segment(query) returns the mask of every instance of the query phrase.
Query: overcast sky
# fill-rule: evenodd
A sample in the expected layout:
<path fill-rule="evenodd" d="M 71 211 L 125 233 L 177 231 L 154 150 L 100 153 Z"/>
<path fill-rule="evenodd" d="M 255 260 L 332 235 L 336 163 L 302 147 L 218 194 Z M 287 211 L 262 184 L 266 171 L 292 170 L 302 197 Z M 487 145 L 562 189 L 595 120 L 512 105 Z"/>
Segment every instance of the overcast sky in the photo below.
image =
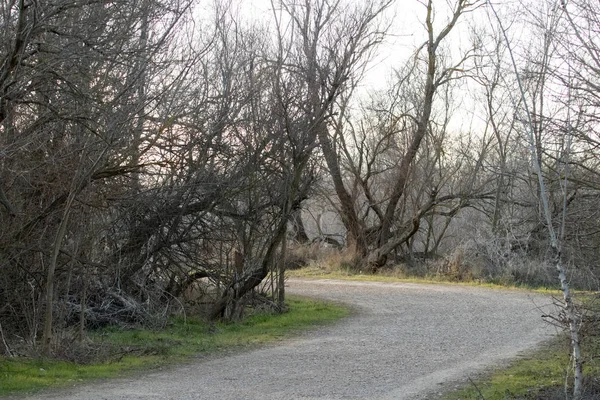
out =
<path fill-rule="evenodd" d="M 361 98 L 371 90 L 383 89 L 390 86 L 390 79 L 394 68 L 401 68 L 414 53 L 416 48 L 423 44 L 427 38 L 424 22 L 427 10 L 420 0 L 396 0 L 393 6 L 386 12 L 385 17 L 390 23 L 390 28 L 385 43 L 380 46 L 375 57 L 371 62 L 358 93 Z M 473 13 L 463 15 L 454 29 L 444 42 L 447 51 L 451 52 L 453 61 L 464 55 L 466 49 L 471 48 L 472 28 L 475 25 L 489 29 L 491 22 L 483 7 Z M 457 96 L 462 103 L 459 107 L 460 114 L 454 115 L 451 125 L 454 129 L 463 131 L 473 124 L 481 125 L 473 110 L 477 105 L 476 101 L 469 92 L 473 90 L 474 84 L 466 80 L 460 82 L 464 87 L 464 92 Z M 273 19 L 271 0 L 232 0 L 234 7 L 239 7 L 239 16 L 251 23 L 257 22 L 268 25 Z M 434 29 L 436 33 L 446 26 L 456 1 L 452 0 L 434 0 Z M 496 7 L 502 13 L 520 5 L 519 0 L 502 0 L 497 3 Z M 523 36 L 516 26 L 510 26 L 511 33 L 518 41 Z M 368 0 L 340 0 L 343 2 L 350 1 L 363 2 Z"/>

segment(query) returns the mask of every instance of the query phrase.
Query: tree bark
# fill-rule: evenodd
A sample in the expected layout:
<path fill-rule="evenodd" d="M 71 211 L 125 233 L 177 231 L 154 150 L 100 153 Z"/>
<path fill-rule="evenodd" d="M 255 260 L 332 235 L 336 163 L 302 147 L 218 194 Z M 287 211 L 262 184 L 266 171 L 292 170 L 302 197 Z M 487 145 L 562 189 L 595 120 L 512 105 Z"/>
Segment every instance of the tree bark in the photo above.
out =
<path fill-rule="evenodd" d="M 541 165 L 541 149 L 537 146 L 541 144 L 536 139 L 536 134 L 533 121 L 525 95 L 519 72 L 506 31 L 492 3 L 488 3 L 499 25 L 502 34 L 505 40 L 517 81 L 527 118 L 526 124 L 530 150 L 535 171 L 537 175 L 542 215 L 545 220 L 556 267 L 564 301 L 563 309 L 567 318 L 567 323 L 570 335 L 574 373 L 573 399 L 578 400 L 582 398 L 583 375 L 583 364 L 580 345 L 579 328 L 580 323 L 571 294 L 569 284 L 566 277 L 566 271 L 562 259 L 559 240 L 554 229 L 550 207 Z M 569 14 L 565 9 L 565 13 L 569 18 Z"/>
<path fill-rule="evenodd" d="M 49 356 L 51 352 L 53 324 L 54 283 L 55 279 L 55 274 L 58 256 L 63 240 L 65 236 L 71 210 L 76 195 L 74 191 L 73 191 L 68 198 L 59 227 L 55 237 L 51 258 L 47 271 L 46 286 L 46 304 L 45 317 L 42 346 L 42 352 L 45 356 Z"/>
<path fill-rule="evenodd" d="M 342 221 L 347 231 L 347 239 L 346 244 L 349 250 L 360 258 L 366 257 L 367 251 L 367 246 L 365 236 L 356 211 L 354 207 L 354 200 L 344 186 L 342 175 L 337 156 L 330 139 L 327 127 L 323 124 L 319 129 L 318 133 L 319 141 L 325 160 L 329 170 L 336 194 L 340 203 Z"/>
<path fill-rule="evenodd" d="M 437 64 L 436 51 L 443 39 L 450 33 L 464 9 L 469 4 L 464 0 L 459 0 L 451 20 L 438 35 L 434 37 L 433 20 L 433 9 L 432 0 L 429 0 L 427 4 L 426 24 L 428 39 L 426 46 L 427 52 L 427 67 L 425 84 L 423 96 L 423 108 L 417 122 L 417 127 L 398 169 L 398 174 L 390 196 L 378 234 L 377 249 L 369 255 L 368 262 L 372 269 L 376 270 L 386 264 L 389 252 L 397 246 L 397 238 L 393 241 L 392 245 L 388 244 L 391 236 L 391 228 L 395 220 L 397 206 L 404 193 L 409 176 L 411 167 L 423 140 L 427 133 L 435 94 L 439 83 L 436 79 Z"/>

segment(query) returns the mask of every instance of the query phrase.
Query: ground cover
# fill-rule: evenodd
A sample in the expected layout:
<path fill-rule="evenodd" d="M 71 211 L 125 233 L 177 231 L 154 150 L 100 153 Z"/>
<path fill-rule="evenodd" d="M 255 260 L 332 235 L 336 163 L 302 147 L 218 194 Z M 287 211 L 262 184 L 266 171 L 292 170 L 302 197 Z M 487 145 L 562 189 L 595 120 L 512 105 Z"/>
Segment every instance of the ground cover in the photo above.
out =
<path fill-rule="evenodd" d="M 79 351 L 95 354 L 87 354 L 89 362 L 85 363 L 61 360 L 25 357 L 0 358 L 0 395 L 24 393 L 51 387 L 57 387 L 75 384 L 93 379 L 115 377 L 185 361 L 195 357 L 201 357 L 228 351 L 239 351 L 250 347 L 281 340 L 313 327 L 333 322 L 349 314 L 349 310 L 342 305 L 315 300 L 292 297 L 287 300 L 288 311 L 282 314 L 258 313 L 236 323 L 209 323 L 199 318 L 178 316 L 171 319 L 163 329 L 134 329 L 108 328 L 91 333 L 88 341 L 80 346 Z"/>
<path fill-rule="evenodd" d="M 495 400 L 559 400 L 569 399 L 573 375 L 568 336 L 566 332 L 554 340 L 546 344 L 534 352 L 523 356 L 514 361 L 504 368 L 498 369 L 470 382 L 458 390 L 446 394 L 442 400 L 476 399 Z M 583 399 L 595 400 L 600 398 L 600 310 L 598 302 L 598 295 L 593 293 L 580 293 L 578 297 L 580 307 L 584 308 L 580 333 L 582 340 L 582 352 L 584 359 L 584 384 Z"/>

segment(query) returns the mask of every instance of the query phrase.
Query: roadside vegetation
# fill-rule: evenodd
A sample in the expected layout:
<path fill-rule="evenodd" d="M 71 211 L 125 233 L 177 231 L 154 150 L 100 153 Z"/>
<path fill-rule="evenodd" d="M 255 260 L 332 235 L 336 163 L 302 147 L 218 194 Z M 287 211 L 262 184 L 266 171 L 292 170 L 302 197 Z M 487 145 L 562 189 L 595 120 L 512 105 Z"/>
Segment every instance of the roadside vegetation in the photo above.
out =
<path fill-rule="evenodd" d="M 468 399 L 487 400 L 561 400 L 570 398 L 569 393 L 573 384 L 573 374 L 572 361 L 570 357 L 571 346 L 566 331 L 565 334 L 544 345 L 534 352 L 523 356 L 506 367 L 492 372 L 465 384 L 462 388 L 445 394 L 441 400 L 464 400 Z M 584 366 L 584 378 L 582 390 L 582 399 L 593 400 L 600 398 L 600 316 L 597 297 L 592 300 L 588 294 L 586 302 L 589 306 L 584 315 L 580 333 Z"/>
<path fill-rule="evenodd" d="M 255 312 L 238 322 L 209 322 L 197 317 L 176 316 L 169 319 L 167 325 L 159 329 L 109 327 L 91 332 L 88 338 L 82 342 L 75 340 L 54 359 L 23 355 L 0 358 L 0 396 L 34 391 L 46 388 L 65 386 L 100 378 L 114 377 L 184 361 L 196 357 L 204 357 L 227 351 L 242 351 L 250 347 L 281 340 L 311 328 L 336 321 L 348 315 L 349 310 L 341 305 L 296 297 L 287 299 L 288 310 L 284 313 L 275 313 L 264 311 Z"/>
<path fill-rule="evenodd" d="M 350 253 L 316 245 L 309 246 L 298 245 L 290 248 L 287 254 L 293 268 L 285 273 L 289 277 L 318 279 L 339 279 L 373 281 L 403 281 L 427 283 L 455 283 L 503 288 L 522 288 L 559 294 L 553 269 L 539 262 L 529 261 L 529 267 L 524 274 L 509 262 L 503 267 L 498 265 L 492 260 L 486 259 L 480 255 L 473 257 L 464 254 L 463 250 L 456 250 L 461 255 L 440 256 L 428 258 L 409 257 L 390 262 L 387 266 L 378 270 L 374 273 L 363 269 L 358 266 Z M 585 281 L 581 279 L 576 289 L 590 290 Z"/>
<path fill-rule="evenodd" d="M 329 274 L 388 276 L 548 288 L 562 286 L 564 320 L 569 325 L 574 354 L 578 354 L 579 317 L 570 299 L 569 288 L 599 290 L 600 110 L 600 3 L 583 0 L 553 0 L 505 2 L 478 0 L 392 0 L 152 1 L 0 0 L 0 354 L 5 357 L 36 352 L 58 360 L 72 357 L 63 350 L 84 332 L 109 326 L 161 328 L 190 296 L 200 300 L 212 324 L 240 319 L 253 292 L 268 293 L 274 309 L 284 309 L 285 270 L 304 249 L 288 249 L 290 242 L 310 249 L 315 240 L 341 249 L 316 262 Z M 580 376 L 582 360 L 574 357 L 576 376 Z M 580 397 L 577 383 L 572 397 Z"/>

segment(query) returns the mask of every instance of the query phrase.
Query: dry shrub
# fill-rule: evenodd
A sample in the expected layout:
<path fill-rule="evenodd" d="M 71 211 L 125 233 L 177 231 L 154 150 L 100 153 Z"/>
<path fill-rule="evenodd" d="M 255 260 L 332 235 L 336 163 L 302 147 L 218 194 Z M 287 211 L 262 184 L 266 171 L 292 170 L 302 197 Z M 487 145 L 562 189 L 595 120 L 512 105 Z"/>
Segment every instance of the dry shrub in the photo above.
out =
<path fill-rule="evenodd" d="M 456 247 L 446 256 L 416 254 L 399 258 L 397 263 L 390 267 L 382 268 L 378 273 L 399 278 L 416 277 L 439 277 L 453 281 L 475 281 L 551 287 L 557 286 L 556 268 L 553 264 L 542 259 L 536 254 L 532 255 L 526 244 L 504 238 L 481 237 L 467 241 Z M 322 243 L 314 243 L 309 245 L 293 244 L 288 250 L 288 269 L 295 269 L 310 265 L 326 272 L 360 273 L 360 263 L 355 253 L 347 249 L 339 250 Z M 575 287 L 589 289 L 597 288 L 600 284 L 590 271 L 571 266 L 569 278 Z"/>
<path fill-rule="evenodd" d="M 457 247 L 436 272 L 457 280 L 477 280 L 489 282 L 497 282 L 503 284 L 520 284 L 550 287 L 557 285 L 557 275 L 555 265 L 547 260 L 543 259 L 544 255 L 532 254 L 523 243 L 502 238 L 482 238 L 468 241 Z M 595 282 L 585 270 L 571 266 L 569 270 L 571 283 L 577 287 L 586 288 L 591 282 Z"/>
<path fill-rule="evenodd" d="M 354 272 L 358 272 L 359 261 L 357 256 L 354 251 L 347 249 L 342 250 L 330 249 L 330 251 L 324 253 L 324 255 L 320 260 L 316 260 L 323 269 L 329 272 L 337 271 Z"/>
<path fill-rule="evenodd" d="M 440 256 L 432 254 L 415 254 L 402 258 L 402 262 L 398 262 L 388 271 L 385 267 L 381 271 L 382 274 L 399 278 L 408 278 L 412 277 L 423 278 L 441 278 L 452 281 L 470 281 L 478 278 L 478 275 L 474 273 L 475 268 L 468 261 L 463 247 L 456 247 L 453 252 L 446 256 Z"/>
<path fill-rule="evenodd" d="M 294 244 L 288 247 L 287 258 L 287 269 L 292 270 L 301 268 L 310 265 L 317 265 L 322 268 L 326 269 L 330 271 L 346 267 L 350 260 L 345 250 L 339 250 L 332 246 L 324 242 L 318 242 L 310 244 Z"/>
<path fill-rule="evenodd" d="M 507 284 L 553 285 L 556 281 L 554 266 L 544 263 L 529 255 L 525 250 L 497 239 L 482 239 L 480 240 L 471 240 L 463 243 L 444 256 L 423 255 L 419 254 L 406 258 L 406 262 L 394 266 L 394 274 L 406 277 L 439 277 L 453 281 L 472 281 L 495 282 Z"/>
<path fill-rule="evenodd" d="M 449 255 L 438 261 L 434 261 L 430 266 L 430 271 L 440 276 L 457 281 L 490 281 L 506 283 L 541 283 L 547 281 L 547 270 L 543 264 L 530 260 L 525 251 L 510 246 L 512 245 L 501 240 L 490 238 L 492 239 L 470 240 L 456 247 Z"/>
<path fill-rule="evenodd" d="M 99 363 L 115 359 L 119 349 L 112 344 L 92 342 L 87 336 L 86 332 L 83 333 L 83 339 L 78 328 L 74 327 L 62 328 L 53 336 L 51 345 L 53 353 L 53 358 L 60 360 L 81 364 Z M 38 359 L 43 358 L 42 349 L 35 343 L 31 343 L 21 340 L 21 341 L 12 341 L 10 350 L 12 356 L 21 357 L 28 359 Z"/>
<path fill-rule="evenodd" d="M 63 330 L 58 340 L 54 343 L 53 350 L 54 358 L 78 364 L 84 364 L 99 363 L 114 360 L 121 356 L 122 351 L 115 345 L 104 343 L 94 343 L 87 339 L 81 340 L 78 334 L 73 330 Z"/>
<path fill-rule="evenodd" d="M 441 275 L 453 281 L 470 281 L 474 279 L 473 270 L 472 266 L 466 261 L 465 253 L 465 249 L 461 247 L 458 247 L 447 257 L 442 260 L 435 262 L 438 267 L 435 275 Z"/>
<path fill-rule="evenodd" d="M 211 279 L 207 278 L 200 278 L 195 281 L 188 287 L 186 289 L 180 297 L 179 300 L 186 314 L 193 315 L 207 316 L 215 302 L 221 295 L 221 287 Z"/>
<path fill-rule="evenodd" d="M 318 244 L 306 244 L 294 243 L 287 247 L 287 253 L 286 268 L 289 270 L 294 270 L 302 268 L 323 257 L 323 253 L 325 249 L 321 248 Z"/>

